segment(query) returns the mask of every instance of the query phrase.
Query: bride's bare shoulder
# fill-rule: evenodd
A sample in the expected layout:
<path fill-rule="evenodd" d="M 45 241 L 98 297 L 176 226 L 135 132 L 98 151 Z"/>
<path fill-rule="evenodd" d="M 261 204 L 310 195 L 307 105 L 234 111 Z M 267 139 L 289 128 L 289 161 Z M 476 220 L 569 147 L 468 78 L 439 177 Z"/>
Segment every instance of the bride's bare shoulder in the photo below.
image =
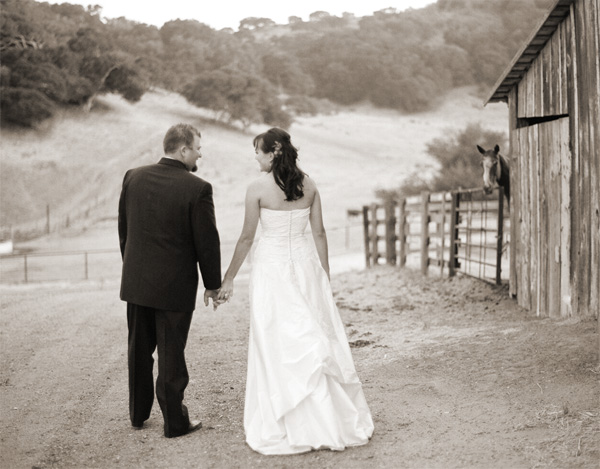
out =
<path fill-rule="evenodd" d="M 303 181 L 303 185 L 305 192 L 310 193 L 315 192 L 317 189 L 317 185 L 313 178 L 312 178 L 307 175 L 306 174 Z"/>

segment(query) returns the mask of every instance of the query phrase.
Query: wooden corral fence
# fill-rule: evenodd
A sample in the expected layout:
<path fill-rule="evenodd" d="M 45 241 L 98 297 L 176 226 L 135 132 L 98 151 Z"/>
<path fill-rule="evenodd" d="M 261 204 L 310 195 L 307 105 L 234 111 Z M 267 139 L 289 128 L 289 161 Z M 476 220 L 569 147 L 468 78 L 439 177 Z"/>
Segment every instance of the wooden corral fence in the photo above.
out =
<path fill-rule="evenodd" d="M 423 274 L 428 274 L 430 268 L 435 267 L 441 275 L 453 276 L 459 273 L 499 284 L 509 276 L 502 276 L 502 259 L 507 259 L 504 248 L 508 246 L 506 226 L 509 222 L 504 216 L 504 197 L 502 188 L 497 188 L 491 195 L 487 195 L 480 189 L 435 193 L 425 192 L 420 196 L 388 201 L 384 204 L 373 204 L 363 207 L 363 230 L 366 267 L 370 267 L 381 262 L 402 267 L 410 263 L 419 267 Z"/>

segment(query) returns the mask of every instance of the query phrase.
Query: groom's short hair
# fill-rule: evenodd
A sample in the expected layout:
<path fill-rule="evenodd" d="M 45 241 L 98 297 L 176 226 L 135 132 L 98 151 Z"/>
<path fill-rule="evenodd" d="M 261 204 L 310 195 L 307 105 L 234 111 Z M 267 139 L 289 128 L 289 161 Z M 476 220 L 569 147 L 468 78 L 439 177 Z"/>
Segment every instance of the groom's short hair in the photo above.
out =
<path fill-rule="evenodd" d="M 165 154 L 170 154 L 174 152 L 182 145 L 190 147 L 194 144 L 194 135 L 201 137 L 200 132 L 194 127 L 188 124 L 181 123 L 173 126 L 168 130 L 163 140 L 163 148 Z"/>

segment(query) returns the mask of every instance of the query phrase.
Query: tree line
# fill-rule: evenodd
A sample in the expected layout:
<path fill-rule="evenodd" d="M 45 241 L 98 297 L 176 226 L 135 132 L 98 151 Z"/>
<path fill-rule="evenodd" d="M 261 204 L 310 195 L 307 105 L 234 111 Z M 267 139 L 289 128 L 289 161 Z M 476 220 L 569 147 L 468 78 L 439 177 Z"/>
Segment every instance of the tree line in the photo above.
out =
<path fill-rule="evenodd" d="M 287 25 L 279 25 L 268 18 L 245 18 L 236 32 L 229 28 L 217 31 L 197 20 L 171 20 L 159 28 L 122 18 L 102 20 L 100 7 L 41 3 L 31 0 L 2 0 L 0 40 L 0 101 L 2 122 L 32 127 L 51 116 L 60 106 L 92 107 L 96 96 L 105 93 L 117 93 L 130 102 L 138 101 L 147 90 L 159 87 L 182 94 L 190 103 L 213 110 L 218 118 L 228 122 L 237 121 L 246 126 L 255 122 L 289 127 L 294 114 L 318 112 L 322 99 L 342 105 L 369 101 L 376 106 L 414 112 L 432 107 L 439 96 L 457 86 L 470 85 L 491 86 L 531 31 L 532 25 L 541 19 L 552 0 L 440 0 L 426 8 L 401 12 L 389 8 L 361 18 L 345 12 L 340 18 L 319 10 L 311 14 L 308 22 L 292 15 Z"/>

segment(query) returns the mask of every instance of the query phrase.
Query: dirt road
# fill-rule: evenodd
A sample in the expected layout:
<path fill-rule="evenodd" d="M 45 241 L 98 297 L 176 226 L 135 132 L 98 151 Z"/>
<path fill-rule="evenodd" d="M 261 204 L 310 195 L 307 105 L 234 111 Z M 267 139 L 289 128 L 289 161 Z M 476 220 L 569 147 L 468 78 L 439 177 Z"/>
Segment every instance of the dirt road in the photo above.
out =
<path fill-rule="evenodd" d="M 214 312 L 199 305 L 193 321 L 187 351 L 191 381 L 185 396 L 191 415 L 203 419 L 203 430 L 174 440 L 162 437 L 162 420 L 157 404 L 143 431 L 132 431 L 127 416 L 126 333 L 125 308 L 118 298 L 117 281 L 1 287 L 2 307 L 0 319 L 2 352 L 0 376 L 2 399 L 0 436 L 1 468 L 87 467 L 202 468 L 338 468 L 418 468 L 597 467 L 600 456 L 600 430 L 598 344 L 596 321 L 575 322 L 538 319 L 521 310 L 504 290 L 470 279 L 426 279 L 411 271 L 380 267 L 364 272 L 351 272 L 334 276 L 332 284 L 375 423 L 375 434 L 368 445 L 339 452 L 321 451 L 286 457 L 264 457 L 245 446 L 242 422 L 248 324 L 247 287 L 239 281 L 233 301 Z"/>

